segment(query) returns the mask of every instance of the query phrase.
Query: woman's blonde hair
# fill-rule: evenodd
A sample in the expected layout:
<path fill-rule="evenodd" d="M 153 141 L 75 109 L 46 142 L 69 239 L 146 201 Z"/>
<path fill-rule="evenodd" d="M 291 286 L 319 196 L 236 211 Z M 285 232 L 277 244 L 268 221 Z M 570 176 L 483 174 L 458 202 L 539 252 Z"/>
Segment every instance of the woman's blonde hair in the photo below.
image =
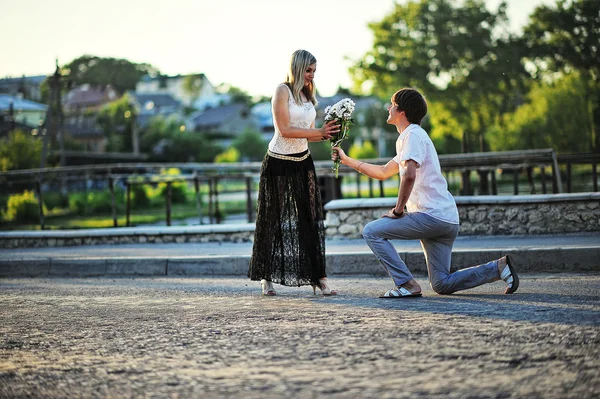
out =
<path fill-rule="evenodd" d="M 294 100 L 298 105 L 302 105 L 302 99 L 299 93 L 303 92 L 307 99 L 315 106 L 319 103 L 315 98 L 316 93 L 316 88 L 313 80 L 306 88 L 304 85 L 304 73 L 309 66 L 317 62 L 315 57 L 309 52 L 305 50 L 297 50 L 291 55 L 289 68 L 285 82 L 291 90 Z"/>

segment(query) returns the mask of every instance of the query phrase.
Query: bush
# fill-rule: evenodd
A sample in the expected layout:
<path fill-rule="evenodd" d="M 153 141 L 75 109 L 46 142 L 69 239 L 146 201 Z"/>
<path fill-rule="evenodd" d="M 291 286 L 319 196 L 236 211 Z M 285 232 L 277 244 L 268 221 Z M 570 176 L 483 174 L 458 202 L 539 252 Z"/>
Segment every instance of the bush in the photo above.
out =
<path fill-rule="evenodd" d="M 70 211 L 78 215 L 82 215 L 85 214 L 87 207 L 87 198 L 85 193 L 73 193 L 69 195 L 68 203 L 68 207 Z"/>
<path fill-rule="evenodd" d="M 8 221 L 27 222 L 39 222 L 39 208 L 38 201 L 33 191 L 26 191 L 20 194 L 11 195 L 7 202 L 7 210 L 4 215 L 4 219 Z M 46 212 L 45 205 L 44 207 L 44 212 Z"/>
<path fill-rule="evenodd" d="M 240 152 L 234 147 L 230 147 L 230 148 L 223 152 L 217 155 L 214 160 L 215 163 L 234 163 L 239 161 L 240 157 Z"/>
<path fill-rule="evenodd" d="M 355 143 L 351 146 L 348 152 L 349 156 L 356 159 L 368 159 L 377 158 L 377 152 L 376 150 L 370 141 L 366 141 L 361 145 Z"/>
<path fill-rule="evenodd" d="M 149 206 L 151 201 L 144 185 L 140 184 L 131 184 L 132 202 L 133 207 L 145 207 Z"/>

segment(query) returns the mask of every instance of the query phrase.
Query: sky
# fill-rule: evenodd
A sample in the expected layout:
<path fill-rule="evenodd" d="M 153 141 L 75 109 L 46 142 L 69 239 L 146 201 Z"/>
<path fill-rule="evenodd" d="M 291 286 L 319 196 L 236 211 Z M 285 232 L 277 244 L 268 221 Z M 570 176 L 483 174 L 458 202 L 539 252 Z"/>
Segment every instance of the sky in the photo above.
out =
<path fill-rule="evenodd" d="M 225 83 L 238 87 L 253 96 L 271 96 L 277 84 L 284 81 L 291 53 L 299 48 L 309 50 L 317 59 L 316 85 L 321 95 L 332 96 L 339 86 L 348 87 L 352 84 L 347 68 L 372 47 L 373 35 L 367 24 L 380 20 L 393 9 L 394 0 L 130 0 L 83 1 L 79 0 L 0 0 L 2 23 L 0 27 L 0 47 L 2 51 L 0 62 L 0 77 L 14 77 L 49 74 L 53 73 L 56 58 L 61 66 L 85 54 L 103 57 L 124 58 L 137 63 L 149 63 L 167 75 L 203 73 L 214 86 Z M 518 32 L 537 5 L 554 4 L 556 0 L 507 0 L 511 30 Z M 489 9 L 496 10 L 501 0 L 485 0 Z"/>

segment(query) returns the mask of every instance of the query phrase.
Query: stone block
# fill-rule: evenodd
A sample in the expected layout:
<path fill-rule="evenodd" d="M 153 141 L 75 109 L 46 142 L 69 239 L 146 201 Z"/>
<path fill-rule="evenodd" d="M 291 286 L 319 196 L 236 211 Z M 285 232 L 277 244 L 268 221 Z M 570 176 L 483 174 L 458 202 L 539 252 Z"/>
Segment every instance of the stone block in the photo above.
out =
<path fill-rule="evenodd" d="M 212 256 L 192 257 L 172 258 L 168 259 L 167 266 L 167 275 L 184 276 L 219 275 L 243 275 L 247 274 L 250 256 L 248 255 L 238 256 Z"/>
<path fill-rule="evenodd" d="M 50 267 L 50 258 L 41 258 L 39 259 L 26 259 L 4 260 L 0 260 L 0 277 L 16 277 L 20 276 L 27 277 L 44 277 L 48 275 Z"/>
<path fill-rule="evenodd" d="M 167 259 L 145 258 L 115 258 L 106 260 L 106 275 L 134 275 L 155 276 L 166 275 Z"/>
<path fill-rule="evenodd" d="M 106 270 L 106 259 L 100 258 L 74 259 L 62 258 L 64 259 L 52 259 L 50 266 L 50 270 L 49 274 L 53 276 L 65 276 L 82 277 L 101 276 L 105 274 Z"/>

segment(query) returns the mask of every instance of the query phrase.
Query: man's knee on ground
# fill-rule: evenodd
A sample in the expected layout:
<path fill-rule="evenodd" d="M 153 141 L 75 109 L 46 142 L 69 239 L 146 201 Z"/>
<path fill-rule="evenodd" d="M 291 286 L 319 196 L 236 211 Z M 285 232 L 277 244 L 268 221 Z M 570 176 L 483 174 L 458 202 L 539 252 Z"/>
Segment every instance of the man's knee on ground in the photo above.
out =
<path fill-rule="evenodd" d="M 434 292 L 441 295 L 446 295 L 450 294 L 454 292 L 447 283 L 441 280 L 433 282 L 431 282 L 431 286 Z"/>

